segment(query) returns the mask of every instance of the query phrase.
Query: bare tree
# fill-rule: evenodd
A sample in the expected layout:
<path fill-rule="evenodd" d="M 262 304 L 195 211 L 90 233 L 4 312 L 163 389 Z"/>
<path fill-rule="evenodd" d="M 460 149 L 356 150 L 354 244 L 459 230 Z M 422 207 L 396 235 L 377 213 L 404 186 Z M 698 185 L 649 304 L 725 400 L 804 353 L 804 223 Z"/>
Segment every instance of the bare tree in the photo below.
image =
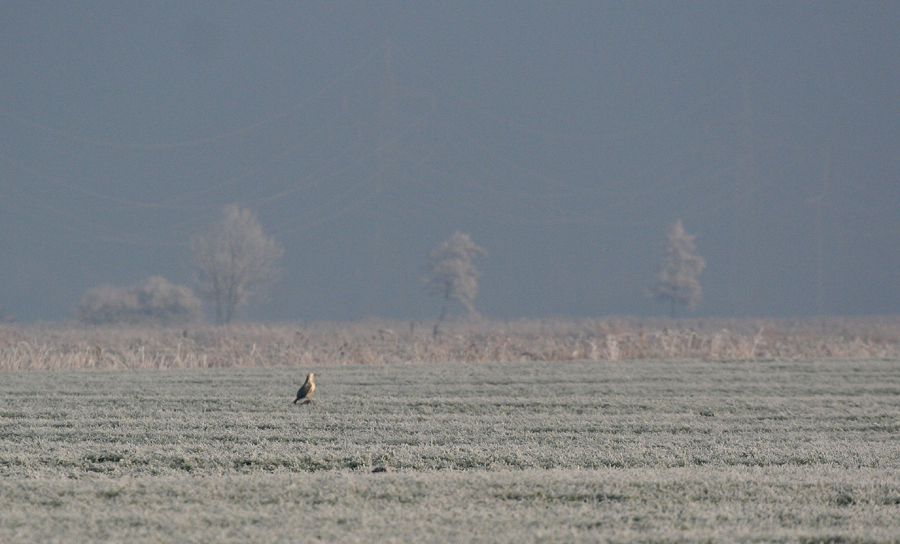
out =
<path fill-rule="evenodd" d="M 474 257 L 487 255 L 486 251 L 472 242 L 469 234 L 457 231 L 447 240 L 437 246 L 430 252 L 427 266 L 428 276 L 425 280 L 432 293 L 443 297 L 443 306 L 433 334 L 438 335 L 440 323 L 445 319 L 450 301 L 456 301 L 463 305 L 471 314 L 478 315 L 473 303 L 478 291 L 478 279 L 480 275 L 473 262 Z"/>
<path fill-rule="evenodd" d="M 246 305 L 251 298 L 261 294 L 280 277 L 275 265 L 283 254 L 283 250 L 275 240 L 265 235 L 254 214 L 235 205 L 226 206 L 222 218 L 201 234 L 191 240 L 193 263 L 200 268 L 200 292 L 215 305 L 217 324 L 227 324 L 234 318 L 236 310 Z"/>
<path fill-rule="evenodd" d="M 659 283 L 649 289 L 648 294 L 657 300 L 670 303 L 672 317 L 676 317 L 676 306 L 683 306 L 689 309 L 695 308 L 702 300 L 702 290 L 697 278 L 706 266 L 705 260 L 698 254 L 694 242 L 695 235 L 686 234 L 681 219 L 668 226 L 667 241 L 663 254 L 663 259 L 657 277 Z"/>

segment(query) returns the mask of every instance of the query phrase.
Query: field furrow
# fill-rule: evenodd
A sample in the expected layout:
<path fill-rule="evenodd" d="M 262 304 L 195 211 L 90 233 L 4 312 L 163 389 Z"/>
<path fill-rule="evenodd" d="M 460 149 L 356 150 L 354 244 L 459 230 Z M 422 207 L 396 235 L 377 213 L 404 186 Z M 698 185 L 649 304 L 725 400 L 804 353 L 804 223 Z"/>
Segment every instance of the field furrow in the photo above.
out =
<path fill-rule="evenodd" d="M 564 541 L 801 541 L 808 540 L 898 542 L 900 527 L 900 362 L 894 360 L 735 361 L 589 361 L 152 370 L 39 371 L 0 373 L 0 541 L 34 542 L 165 541 L 274 542 L 278 541 L 517 542 Z M 313 405 L 292 405 L 294 393 L 308 371 L 316 372 L 318 387 Z"/>

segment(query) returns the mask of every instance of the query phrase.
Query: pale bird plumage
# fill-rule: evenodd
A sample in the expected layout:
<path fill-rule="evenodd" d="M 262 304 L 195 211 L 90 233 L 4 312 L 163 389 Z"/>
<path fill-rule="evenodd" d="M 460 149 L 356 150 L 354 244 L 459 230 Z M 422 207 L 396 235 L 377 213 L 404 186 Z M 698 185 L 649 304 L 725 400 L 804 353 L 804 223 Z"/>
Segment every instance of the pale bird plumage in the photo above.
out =
<path fill-rule="evenodd" d="M 309 373 L 307 376 L 305 381 L 298 391 L 294 404 L 303 401 L 304 404 L 312 402 L 311 398 L 316 388 L 314 380 L 314 373 Z"/>

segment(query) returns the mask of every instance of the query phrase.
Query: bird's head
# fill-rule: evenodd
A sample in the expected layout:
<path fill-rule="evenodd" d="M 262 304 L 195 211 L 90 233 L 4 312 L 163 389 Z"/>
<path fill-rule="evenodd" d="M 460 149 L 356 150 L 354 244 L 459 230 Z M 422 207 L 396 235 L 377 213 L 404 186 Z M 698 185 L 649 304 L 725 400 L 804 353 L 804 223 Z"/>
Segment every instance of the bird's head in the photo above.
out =
<path fill-rule="evenodd" d="M 312 382 L 314 379 L 314 373 L 309 373 L 307 377 L 307 381 L 308 381 Z"/>

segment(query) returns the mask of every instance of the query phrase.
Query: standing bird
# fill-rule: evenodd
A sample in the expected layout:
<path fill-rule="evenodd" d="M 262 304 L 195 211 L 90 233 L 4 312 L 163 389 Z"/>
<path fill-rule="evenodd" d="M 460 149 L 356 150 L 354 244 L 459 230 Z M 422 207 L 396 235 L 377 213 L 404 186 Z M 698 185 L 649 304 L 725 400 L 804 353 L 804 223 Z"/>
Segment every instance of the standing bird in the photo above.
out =
<path fill-rule="evenodd" d="M 312 402 L 311 398 L 315 390 L 316 386 L 314 380 L 314 373 L 309 373 L 306 378 L 306 380 L 297 392 L 297 396 L 293 404 L 295 404 L 301 401 L 305 404 Z"/>

